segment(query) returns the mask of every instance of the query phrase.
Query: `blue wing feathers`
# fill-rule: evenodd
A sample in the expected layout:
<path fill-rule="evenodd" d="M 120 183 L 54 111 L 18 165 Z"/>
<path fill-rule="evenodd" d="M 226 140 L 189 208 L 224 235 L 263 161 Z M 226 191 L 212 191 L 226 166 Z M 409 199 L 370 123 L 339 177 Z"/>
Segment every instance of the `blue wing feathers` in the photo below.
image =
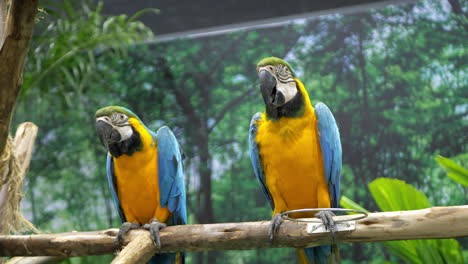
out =
<path fill-rule="evenodd" d="M 181 149 L 173 133 L 167 126 L 162 126 L 153 137 L 157 140 L 158 158 L 158 175 L 160 194 L 160 204 L 163 208 L 167 206 L 172 215 L 166 224 L 171 225 L 180 225 L 187 224 L 186 201 L 186 197 Z M 150 264 L 157 263 L 175 263 L 176 254 L 174 253 L 156 255 L 151 259 Z M 182 255 L 182 262 L 184 262 L 184 252 L 177 253 Z"/>
<path fill-rule="evenodd" d="M 168 207 L 173 214 L 173 221 L 179 224 L 187 224 L 186 203 L 186 196 L 184 182 L 182 162 L 182 156 L 179 145 L 172 131 L 166 126 L 159 129 L 156 134 L 158 153 L 158 171 L 160 195 L 160 203 L 162 207 Z"/>
<path fill-rule="evenodd" d="M 106 169 L 108 182 L 110 190 L 112 197 L 117 209 L 122 222 L 125 222 L 126 220 L 117 195 L 116 189 L 116 185 L 114 173 L 114 167 L 112 158 L 110 154 L 108 152 L 107 156 Z"/>
<path fill-rule="evenodd" d="M 261 113 L 256 113 L 251 120 L 249 134 L 249 147 L 251 160 L 252 164 L 257 180 L 260 184 L 262 190 L 270 205 L 273 210 L 274 208 L 274 203 L 270 193 L 266 184 L 266 180 L 261 162 L 261 158 L 259 152 L 258 145 L 255 139 L 258 131 L 258 126 L 257 122 L 261 119 Z"/>
<path fill-rule="evenodd" d="M 325 170 L 326 178 L 329 189 L 332 207 L 337 207 L 339 202 L 340 177 L 342 165 L 342 151 L 339 132 L 335 119 L 327 106 L 323 103 L 318 103 L 315 107 L 315 111 L 318 121 L 318 125 L 319 135 Z"/>
<path fill-rule="evenodd" d="M 331 202 L 331 207 L 338 207 L 339 200 L 340 176 L 342 164 L 342 152 L 339 131 L 335 120 L 330 110 L 325 104 L 320 102 L 315 107 L 315 111 L 318 122 L 318 126 L 319 136 L 325 172 L 325 176 L 328 186 Z M 325 245 L 316 247 L 304 249 L 307 257 L 310 263 L 324 264 L 329 263 L 329 258 L 333 258 L 330 245 Z"/>

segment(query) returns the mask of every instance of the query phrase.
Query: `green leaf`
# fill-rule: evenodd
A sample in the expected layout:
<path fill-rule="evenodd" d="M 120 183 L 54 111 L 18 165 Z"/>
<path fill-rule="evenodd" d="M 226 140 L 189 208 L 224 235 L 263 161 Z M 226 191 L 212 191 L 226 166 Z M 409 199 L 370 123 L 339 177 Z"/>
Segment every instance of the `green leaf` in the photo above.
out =
<path fill-rule="evenodd" d="M 65 77 L 69 82 L 71 77 L 78 79 L 83 77 L 83 65 L 94 65 L 82 54 L 92 51 L 96 57 L 102 55 L 105 51 L 120 56 L 125 55 L 129 46 L 141 42 L 154 39 L 152 31 L 139 21 L 135 20 L 140 14 L 148 12 L 156 12 L 152 9 L 144 9 L 128 20 L 126 15 L 106 16 L 101 13 L 102 1 L 89 5 L 65 1 L 61 4 L 54 5 L 56 9 L 64 10 L 63 14 L 53 19 L 47 27 L 40 34 L 33 36 L 27 67 L 25 73 L 22 91 L 22 95 L 31 88 L 41 88 L 45 90 L 50 90 L 63 85 L 61 78 L 56 77 L 62 75 L 66 70 L 70 75 Z M 72 89 L 76 90 L 85 84 L 78 80 L 73 82 Z M 88 72 L 96 73 L 95 78 L 99 78 L 97 68 Z"/>
<path fill-rule="evenodd" d="M 447 176 L 451 178 L 461 184 L 465 186 L 468 186 L 468 169 L 465 168 L 459 165 L 450 159 L 447 158 L 439 155 L 439 156 L 434 159 L 439 163 L 439 165 L 442 167 L 446 170 L 447 174 Z"/>
<path fill-rule="evenodd" d="M 459 243 L 453 239 L 447 239 L 443 240 L 413 240 L 391 241 L 381 242 L 385 246 L 407 263 L 423 264 L 424 263 L 434 264 L 453 263 L 463 263 L 463 258 Z M 430 207 L 429 201 L 423 193 L 415 189 L 412 185 L 408 184 L 401 180 L 385 178 L 378 178 L 369 184 L 369 188 L 374 198 L 381 210 L 386 211 L 415 210 Z M 339 204 L 345 208 L 357 210 L 368 211 L 346 196 L 342 196 Z"/>
<path fill-rule="evenodd" d="M 342 196 L 340 200 L 340 203 L 343 208 L 355 210 L 359 210 L 364 212 L 369 213 L 369 211 L 362 207 L 358 204 L 352 200 L 345 196 Z M 350 212 L 349 214 L 356 214 L 358 213 L 354 213 Z"/>
<path fill-rule="evenodd" d="M 432 243 L 425 243 L 416 247 L 416 250 L 420 259 L 425 263 L 444 264 L 443 258 L 437 248 L 437 246 Z"/>
<path fill-rule="evenodd" d="M 408 184 L 401 180 L 385 178 L 378 178 L 369 184 L 369 188 L 376 202 L 382 211 L 416 210 L 430 207 L 428 199 L 423 193 L 415 189 L 412 185 Z"/>
<path fill-rule="evenodd" d="M 142 15 L 146 13 L 150 13 L 159 14 L 160 12 L 160 10 L 156 8 L 145 8 L 137 12 L 128 19 L 128 22 L 132 22 L 139 18 Z"/>
<path fill-rule="evenodd" d="M 405 262 L 419 264 L 423 264 L 424 262 L 420 260 L 416 251 L 415 245 L 415 241 L 405 240 L 401 240 L 403 241 L 390 241 L 382 242 L 382 244 L 392 251 L 395 254 L 405 261 Z"/>
<path fill-rule="evenodd" d="M 445 263 L 464 263 L 464 261 L 462 249 L 458 241 L 454 239 L 440 239 L 438 240 L 433 240 L 437 244 L 437 248 L 439 249 L 441 257 L 443 257 Z"/>

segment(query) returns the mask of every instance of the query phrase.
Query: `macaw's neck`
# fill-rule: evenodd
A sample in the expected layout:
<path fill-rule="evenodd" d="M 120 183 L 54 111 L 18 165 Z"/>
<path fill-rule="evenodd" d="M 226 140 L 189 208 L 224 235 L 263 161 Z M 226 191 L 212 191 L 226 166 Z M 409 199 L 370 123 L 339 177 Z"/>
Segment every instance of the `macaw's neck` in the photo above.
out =
<path fill-rule="evenodd" d="M 275 108 L 269 105 L 266 106 L 266 118 L 273 121 L 276 121 L 283 117 L 293 118 L 297 118 L 302 117 L 305 115 L 313 113 L 313 108 L 308 95 L 307 91 L 301 81 L 294 77 L 298 91 L 294 97 L 288 102 L 284 105 L 280 107 Z"/>
<path fill-rule="evenodd" d="M 131 137 L 128 139 L 121 142 L 116 143 L 112 144 L 109 144 L 108 148 L 111 155 L 115 158 L 117 158 L 124 154 L 131 156 L 134 152 L 141 150 L 143 145 L 140 137 L 140 133 L 135 129 L 132 127 L 133 132 Z"/>

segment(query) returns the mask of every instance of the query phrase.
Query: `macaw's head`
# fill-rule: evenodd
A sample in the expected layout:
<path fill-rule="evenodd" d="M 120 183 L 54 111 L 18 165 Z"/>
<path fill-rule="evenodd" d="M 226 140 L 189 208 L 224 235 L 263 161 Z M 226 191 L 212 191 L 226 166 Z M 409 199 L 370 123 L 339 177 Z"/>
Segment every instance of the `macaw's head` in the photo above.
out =
<path fill-rule="evenodd" d="M 289 64 L 283 60 L 275 57 L 268 57 L 261 60 L 257 65 L 257 70 L 260 81 L 260 88 L 265 104 L 267 117 L 271 119 L 278 119 L 283 116 L 288 117 L 294 117 L 302 115 L 304 107 L 304 97 L 299 88 L 298 81 L 295 77 L 295 75 Z"/>
<path fill-rule="evenodd" d="M 132 112 L 124 107 L 114 106 L 108 106 L 97 111 L 95 116 L 96 118 L 96 129 L 102 143 L 113 157 L 117 158 L 123 154 L 131 155 L 136 151 L 141 149 L 142 143 L 139 132 L 132 126 L 137 122 L 141 123 L 138 117 Z"/>

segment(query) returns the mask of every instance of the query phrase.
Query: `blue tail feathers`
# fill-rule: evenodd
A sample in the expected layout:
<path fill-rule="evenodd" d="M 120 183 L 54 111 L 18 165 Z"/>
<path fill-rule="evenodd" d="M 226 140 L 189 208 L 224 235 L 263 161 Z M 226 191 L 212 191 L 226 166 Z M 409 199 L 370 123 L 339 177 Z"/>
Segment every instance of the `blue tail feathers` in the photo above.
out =
<path fill-rule="evenodd" d="M 330 262 L 328 260 L 331 255 L 331 246 L 329 245 L 323 245 L 325 246 L 321 246 L 309 248 L 305 248 L 304 250 L 308 260 L 310 264 L 326 264 Z"/>

